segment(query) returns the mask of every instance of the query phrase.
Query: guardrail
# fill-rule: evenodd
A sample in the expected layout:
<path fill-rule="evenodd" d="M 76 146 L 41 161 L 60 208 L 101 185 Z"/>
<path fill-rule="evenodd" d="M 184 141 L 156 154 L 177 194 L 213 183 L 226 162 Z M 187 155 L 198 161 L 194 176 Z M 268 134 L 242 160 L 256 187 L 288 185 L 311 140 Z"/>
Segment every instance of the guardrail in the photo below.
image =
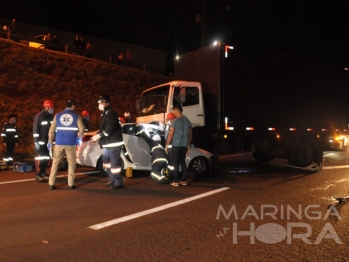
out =
<path fill-rule="evenodd" d="M 99 52 L 76 49 L 74 46 L 64 45 L 58 43 L 54 43 L 31 37 L 27 37 L 19 34 L 13 34 L 9 31 L 5 32 L 6 31 L 1 31 L 0 27 L 0 37 L 6 39 L 21 43 L 26 44 L 33 47 L 51 50 L 61 52 L 63 52 L 74 55 L 74 54 L 101 61 L 116 65 L 125 66 L 144 71 L 148 71 L 150 72 L 164 75 L 166 73 L 161 71 L 147 66 L 142 64 L 131 62 L 133 61 L 120 60 L 114 56 L 104 54 Z M 39 43 L 39 45 L 35 45 L 30 43 Z"/>

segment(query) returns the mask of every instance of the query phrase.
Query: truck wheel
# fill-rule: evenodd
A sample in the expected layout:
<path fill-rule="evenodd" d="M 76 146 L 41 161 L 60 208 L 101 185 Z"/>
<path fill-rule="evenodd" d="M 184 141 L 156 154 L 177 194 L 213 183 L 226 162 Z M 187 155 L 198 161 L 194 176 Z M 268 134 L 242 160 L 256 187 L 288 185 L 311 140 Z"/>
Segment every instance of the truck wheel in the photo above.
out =
<path fill-rule="evenodd" d="M 317 161 L 318 157 L 318 153 L 319 153 L 314 144 L 310 142 L 306 142 L 306 143 L 301 144 L 297 149 L 290 152 L 288 157 L 288 161 L 290 165 L 301 167 L 306 167 L 313 163 Z"/>
<path fill-rule="evenodd" d="M 97 166 L 96 168 L 100 173 L 103 176 L 108 176 L 107 170 L 103 168 L 103 162 L 102 157 L 101 155 L 97 162 Z M 124 167 L 124 163 L 122 158 L 120 158 L 121 168 L 121 172 L 123 176 L 125 172 Z"/>
<path fill-rule="evenodd" d="M 194 174 L 204 174 L 208 172 L 209 168 L 209 162 L 206 158 L 202 157 L 196 157 L 189 163 L 189 167 L 188 170 Z"/>
<path fill-rule="evenodd" d="M 255 152 L 251 154 L 253 155 L 253 157 L 258 161 L 265 163 L 270 161 L 276 158 L 274 157 L 276 156 L 264 154 L 262 153 Z"/>

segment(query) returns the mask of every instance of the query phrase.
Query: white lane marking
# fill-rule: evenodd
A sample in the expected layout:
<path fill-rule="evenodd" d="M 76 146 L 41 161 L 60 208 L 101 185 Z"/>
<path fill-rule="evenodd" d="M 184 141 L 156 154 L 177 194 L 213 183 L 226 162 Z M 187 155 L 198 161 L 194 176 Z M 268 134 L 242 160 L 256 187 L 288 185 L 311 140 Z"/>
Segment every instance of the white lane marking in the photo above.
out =
<path fill-rule="evenodd" d="M 344 168 L 342 169 L 349 168 L 349 165 L 344 165 L 340 166 L 330 166 L 322 167 L 322 169 L 337 169 Z"/>
<path fill-rule="evenodd" d="M 0 182 L 0 185 L 5 184 L 18 183 L 22 182 L 26 182 L 35 180 L 35 178 L 33 179 L 17 180 L 14 181 Z M 81 175 L 94 173 L 98 173 L 100 171 L 90 171 L 92 172 L 76 173 L 75 176 L 77 175 Z M 60 176 L 56 176 L 59 177 L 67 177 L 67 175 L 58 175 Z"/>
<path fill-rule="evenodd" d="M 222 188 L 204 193 L 199 195 L 188 198 L 171 203 L 154 208 L 136 213 L 112 220 L 98 224 L 88 227 L 89 228 L 94 230 L 98 230 L 107 227 L 130 220 L 138 218 L 147 215 L 167 209 L 192 201 L 211 195 L 230 189 L 230 187 L 222 187 Z"/>
<path fill-rule="evenodd" d="M 248 155 L 252 153 L 242 153 L 240 154 L 233 154 L 229 155 L 219 156 L 219 158 L 233 157 L 236 156 Z"/>
<path fill-rule="evenodd" d="M 322 156 L 325 157 L 335 154 L 333 153 L 330 153 L 328 154 Z"/>

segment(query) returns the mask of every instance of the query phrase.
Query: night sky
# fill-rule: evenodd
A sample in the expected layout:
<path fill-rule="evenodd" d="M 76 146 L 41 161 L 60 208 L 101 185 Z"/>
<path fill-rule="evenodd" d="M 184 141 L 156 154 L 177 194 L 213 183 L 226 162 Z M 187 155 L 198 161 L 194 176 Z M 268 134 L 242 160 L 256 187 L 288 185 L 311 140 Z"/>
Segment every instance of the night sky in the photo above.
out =
<path fill-rule="evenodd" d="M 1 4 L 0 17 L 7 19 L 16 18 L 18 22 L 28 23 L 95 36 L 166 51 L 169 58 L 173 57 L 178 53 L 184 53 L 199 48 L 201 44 L 201 23 L 195 20 L 202 11 L 203 0 L 128 0 L 122 1 L 112 0 L 86 1 L 68 0 L 11 0 Z M 344 67 L 349 65 L 348 49 L 349 45 L 349 19 L 347 19 L 349 12 L 349 1 L 343 0 L 206 0 L 206 44 L 210 43 L 217 38 L 233 45 L 246 45 L 266 49 L 270 49 L 329 61 Z"/>

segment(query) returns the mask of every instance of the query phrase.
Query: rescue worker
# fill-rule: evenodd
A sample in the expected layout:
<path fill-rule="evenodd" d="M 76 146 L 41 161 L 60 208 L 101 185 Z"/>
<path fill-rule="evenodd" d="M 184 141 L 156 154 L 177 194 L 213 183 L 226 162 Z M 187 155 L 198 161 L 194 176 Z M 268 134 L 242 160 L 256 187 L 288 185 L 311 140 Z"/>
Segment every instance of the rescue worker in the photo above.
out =
<path fill-rule="evenodd" d="M 133 123 L 133 122 L 130 117 L 130 113 L 129 112 L 125 112 L 124 114 L 125 122 L 128 123 Z"/>
<path fill-rule="evenodd" d="M 54 106 L 52 100 L 44 100 L 43 107 L 42 111 L 35 115 L 33 123 L 33 133 L 34 143 L 36 151 L 35 163 L 36 173 L 36 182 L 43 182 L 45 177 L 49 177 L 50 176 L 46 173 L 46 169 L 50 158 L 49 150 L 47 149 L 48 137 L 49 130 L 51 126 L 53 119 Z"/>
<path fill-rule="evenodd" d="M 17 128 L 15 123 L 16 123 L 17 118 L 16 114 L 10 114 L 8 117 L 8 121 L 5 123 L 1 133 L 2 138 L 3 142 L 3 159 L 6 163 L 6 164 L 7 169 L 9 165 L 11 165 L 14 158 L 14 149 L 18 140 Z"/>
<path fill-rule="evenodd" d="M 172 120 L 176 118 L 174 114 L 175 113 L 169 112 L 166 117 L 165 137 L 165 141 L 167 141 L 168 135 L 170 130 L 171 122 Z M 168 167 L 171 177 L 173 174 L 174 168 L 172 164 L 171 163 L 171 152 L 172 146 L 170 143 L 167 148 L 168 162 Z"/>
<path fill-rule="evenodd" d="M 166 117 L 166 121 L 165 134 L 165 141 L 167 141 L 167 139 L 170 129 L 171 121 L 176 118 L 175 117 L 174 113 L 170 112 L 169 112 Z"/>
<path fill-rule="evenodd" d="M 119 123 L 122 124 L 126 123 L 126 121 L 124 117 L 120 116 L 119 119 Z"/>
<path fill-rule="evenodd" d="M 149 137 L 141 126 L 138 126 L 140 130 L 136 133 L 140 135 L 141 135 L 150 147 L 151 159 L 152 166 L 151 169 L 151 177 L 155 180 L 160 184 L 164 184 L 169 182 L 167 178 L 163 173 L 164 169 L 166 169 L 168 162 L 168 157 L 164 149 L 161 144 L 161 137 L 157 134 L 156 134 L 151 138 Z"/>
<path fill-rule="evenodd" d="M 89 112 L 87 110 L 83 110 L 82 113 L 82 119 L 85 129 L 84 128 L 85 132 L 89 131 Z"/>
<path fill-rule="evenodd" d="M 53 161 L 49 181 L 50 190 L 55 190 L 56 188 L 55 184 L 57 172 L 62 159 L 63 159 L 65 155 L 68 163 L 68 185 L 71 190 L 75 189 L 75 179 L 76 157 L 76 144 L 77 138 L 81 138 L 84 132 L 84 125 L 82 121 L 82 117 L 78 113 L 74 112 L 75 110 L 76 104 L 74 100 L 68 100 L 66 103 L 66 109 L 56 114 L 52 122 L 51 127 L 49 131 L 49 136 L 47 146 L 48 150 L 51 150 L 52 144 L 55 136 L 55 146 L 54 150 Z"/>
<path fill-rule="evenodd" d="M 107 185 L 112 189 L 120 189 L 124 188 L 121 166 L 120 161 L 120 156 L 123 144 L 122 129 L 120 124 L 118 115 L 115 110 L 112 109 L 110 105 L 110 96 L 107 94 L 100 96 L 98 101 L 99 105 L 98 108 L 103 112 L 101 118 L 100 129 L 99 133 L 98 133 L 91 138 L 92 141 L 99 141 L 99 145 L 103 148 L 103 166 L 107 168 L 107 172 L 109 177 L 109 182 Z"/>

